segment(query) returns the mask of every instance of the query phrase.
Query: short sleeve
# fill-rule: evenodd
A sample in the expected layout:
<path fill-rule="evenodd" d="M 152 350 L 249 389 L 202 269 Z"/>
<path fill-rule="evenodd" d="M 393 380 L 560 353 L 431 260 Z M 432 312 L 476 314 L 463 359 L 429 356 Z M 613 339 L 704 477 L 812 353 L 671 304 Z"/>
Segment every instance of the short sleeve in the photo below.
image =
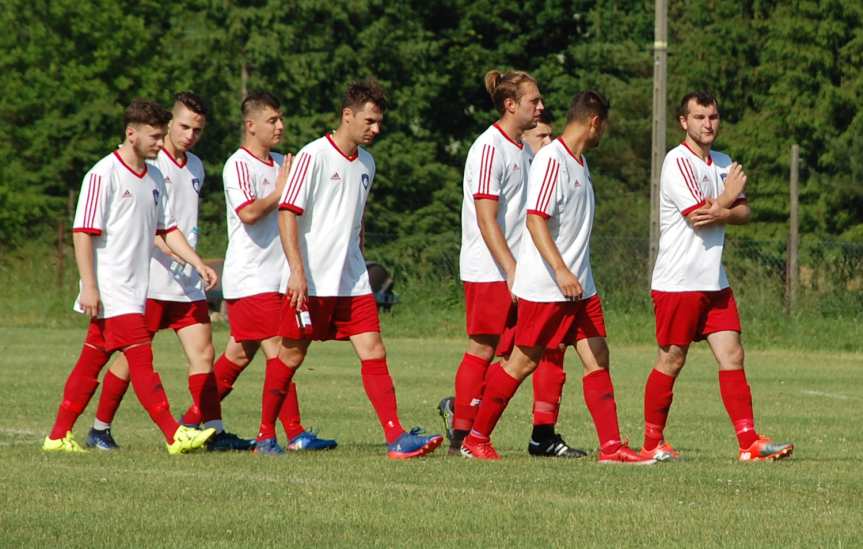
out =
<path fill-rule="evenodd" d="M 166 185 L 163 178 L 160 177 L 155 180 L 156 187 L 158 192 L 157 207 L 157 224 L 156 233 L 163 235 L 177 229 L 177 225 L 174 213 L 174 201 L 172 196 L 168 193 Z"/>
<path fill-rule="evenodd" d="M 297 156 L 292 164 L 285 187 L 279 201 L 279 209 L 291 211 L 298 215 L 302 215 L 306 208 L 313 184 L 316 167 L 315 157 L 307 150 L 303 150 Z"/>
<path fill-rule="evenodd" d="M 662 191 L 671 201 L 684 217 L 705 204 L 704 194 L 698 183 L 695 170 L 691 161 L 684 157 L 669 155 L 664 164 L 661 176 L 661 183 Z"/>
<path fill-rule="evenodd" d="M 228 206 L 236 212 L 252 203 L 257 199 L 257 195 L 251 171 L 247 163 L 241 160 L 235 160 L 226 166 L 223 172 L 223 180 Z"/>
<path fill-rule="evenodd" d="M 73 226 L 73 232 L 80 232 L 95 235 L 101 235 L 106 225 L 111 181 L 110 174 L 92 170 L 85 175 L 79 196 Z"/>
<path fill-rule="evenodd" d="M 527 214 L 537 215 L 547 219 L 554 215 L 554 208 L 557 202 L 555 199 L 558 188 L 558 182 L 561 163 L 551 156 L 546 156 L 535 159 L 529 173 L 528 184 Z"/>
<path fill-rule="evenodd" d="M 498 200 L 501 190 L 501 182 L 504 174 L 503 161 L 496 148 L 491 144 L 483 144 L 472 149 L 467 161 L 467 169 L 469 177 L 470 192 L 475 200 L 487 199 Z"/>

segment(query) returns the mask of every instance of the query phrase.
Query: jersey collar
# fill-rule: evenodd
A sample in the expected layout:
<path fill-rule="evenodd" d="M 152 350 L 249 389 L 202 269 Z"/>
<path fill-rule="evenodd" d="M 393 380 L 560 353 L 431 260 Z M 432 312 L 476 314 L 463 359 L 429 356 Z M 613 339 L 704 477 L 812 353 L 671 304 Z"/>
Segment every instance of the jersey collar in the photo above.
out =
<path fill-rule="evenodd" d="M 246 152 L 249 156 L 270 167 L 274 166 L 274 161 L 271 155 L 268 152 L 268 157 L 266 161 L 258 157 L 245 147 L 241 145 L 240 149 Z"/>
<path fill-rule="evenodd" d="M 584 166 L 584 162 L 583 158 L 578 157 L 572 152 L 564 141 L 561 137 L 556 138 L 569 155 L 582 166 Z"/>
<path fill-rule="evenodd" d="M 164 146 L 161 150 L 162 150 L 171 162 L 179 168 L 182 169 L 188 164 L 188 154 L 182 163 L 175 158 Z"/>
<path fill-rule="evenodd" d="M 333 139 L 330 133 L 327 133 L 325 136 L 334 149 L 342 156 L 349 161 L 355 161 L 358 157 L 359 148 L 357 148 L 357 152 L 350 156 L 344 153 L 338 146 Z"/>
<path fill-rule="evenodd" d="M 704 162 L 699 154 L 698 154 L 684 141 L 680 142 L 686 149 L 690 151 L 690 153 L 697 157 L 697 158 L 703 162 Z M 708 153 L 706 163 L 708 166 L 712 165 L 712 156 Z"/>
<path fill-rule="evenodd" d="M 494 123 L 493 126 L 495 128 L 502 134 L 504 138 L 517 147 L 517 148 L 522 149 L 524 145 L 522 142 L 517 142 L 510 137 L 499 125 L 498 123 Z"/>
<path fill-rule="evenodd" d="M 140 173 L 135 171 L 133 168 L 126 164 L 122 158 L 117 151 L 113 151 L 113 153 L 116 158 L 121 164 L 123 166 L 130 172 L 139 179 L 143 179 L 147 172 L 147 165 L 145 162 L 143 170 Z"/>

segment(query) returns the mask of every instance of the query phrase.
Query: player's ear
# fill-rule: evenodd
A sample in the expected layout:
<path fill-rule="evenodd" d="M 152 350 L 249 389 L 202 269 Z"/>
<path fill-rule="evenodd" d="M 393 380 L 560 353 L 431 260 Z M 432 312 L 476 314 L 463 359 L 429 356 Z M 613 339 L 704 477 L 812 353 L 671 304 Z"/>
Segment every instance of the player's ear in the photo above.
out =
<path fill-rule="evenodd" d="M 350 119 L 354 116 L 354 112 L 352 108 L 350 107 L 344 107 L 341 112 L 341 119 L 342 123 L 346 123 L 347 121 L 349 124 Z"/>
<path fill-rule="evenodd" d="M 503 104 L 506 112 L 514 113 L 517 109 L 517 103 L 515 99 L 510 97 L 506 97 Z"/>

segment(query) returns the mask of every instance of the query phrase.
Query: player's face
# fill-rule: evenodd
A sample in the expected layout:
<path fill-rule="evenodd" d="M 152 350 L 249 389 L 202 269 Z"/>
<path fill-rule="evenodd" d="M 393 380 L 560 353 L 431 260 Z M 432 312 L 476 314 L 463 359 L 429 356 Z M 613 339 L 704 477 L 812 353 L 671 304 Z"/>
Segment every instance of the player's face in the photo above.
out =
<path fill-rule="evenodd" d="M 356 144 L 368 146 L 372 143 L 382 130 L 383 113 L 379 107 L 371 102 L 366 102 L 360 110 L 346 109 L 348 112 L 344 118 L 346 123 L 351 137 Z"/>
<path fill-rule="evenodd" d="M 538 122 L 534 128 L 525 131 L 522 136 L 522 140 L 529 145 L 534 153 L 538 152 L 542 147 L 552 142 L 552 129 L 550 125 L 543 122 Z"/>
<path fill-rule="evenodd" d="M 680 123 L 682 127 L 686 132 L 688 137 L 701 146 L 711 146 L 717 136 L 720 124 L 720 118 L 718 110 L 715 104 L 705 106 L 699 105 L 694 99 L 690 99 L 688 106 L 688 114 L 684 117 L 680 117 Z"/>
<path fill-rule="evenodd" d="M 526 130 L 534 128 L 538 123 L 541 115 L 544 110 L 544 105 L 541 93 L 536 85 L 531 82 L 525 82 L 520 87 L 521 95 L 515 108 L 515 116 L 518 123 L 522 130 Z"/>
<path fill-rule="evenodd" d="M 247 131 L 256 138 L 258 142 L 268 148 L 274 147 L 280 143 L 283 135 L 284 126 L 282 113 L 270 107 L 265 107 L 251 113 L 247 119 Z"/>
<path fill-rule="evenodd" d="M 194 112 L 181 103 L 177 103 L 173 110 L 173 116 L 169 126 L 168 134 L 167 138 L 179 151 L 184 152 L 192 149 L 201 137 L 206 121 L 205 117 Z"/>
<path fill-rule="evenodd" d="M 163 145 L 167 130 L 167 126 L 153 126 L 146 124 L 130 125 L 127 129 L 127 139 L 134 149 L 138 156 L 148 159 L 155 159 Z"/>

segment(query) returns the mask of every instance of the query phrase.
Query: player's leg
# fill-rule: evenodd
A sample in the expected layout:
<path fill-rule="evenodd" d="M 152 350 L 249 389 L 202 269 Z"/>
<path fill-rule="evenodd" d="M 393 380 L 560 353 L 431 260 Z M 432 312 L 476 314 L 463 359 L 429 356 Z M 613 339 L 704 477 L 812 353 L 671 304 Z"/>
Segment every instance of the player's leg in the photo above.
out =
<path fill-rule="evenodd" d="M 677 377 L 684 367 L 688 351 L 689 345 L 666 345 L 658 347 L 657 358 L 645 384 L 644 397 L 644 419 L 645 423 L 644 438 L 641 455 L 652 457 L 660 461 L 666 461 L 678 459 L 680 454 L 664 439 L 664 432 L 673 399 L 673 387 Z"/>
<path fill-rule="evenodd" d="M 581 449 L 569 447 L 555 428 L 558 420 L 563 388 L 566 378 L 564 367 L 565 346 L 557 349 L 547 349 L 543 354 L 532 376 L 534 397 L 533 408 L 533 428 L 528 447 L 528 451 L 530 455 L 541 457 L 552 457 L 575 458 L 587 456 L 587 452 Z"/>
<path fill-rule="evenodd" d="M 127 391 L 130 382 L 129 377 L 128 365 L 122 353 L 117 353 L 103 379 L 94 421 L 85 441 L 86 447 L 109 451 L 120 448 L 113 437 L 111 426 L 114 418 Z"/>
<path fill-rule="evenodd" d="M 277 442 L 275 424 L 285 400 L 290 384 L 295 373 L 305 358 L 310 340 L 275 337 L 262 341 L 261 346 L 266 358 L 265 379 L 262 394 L 262 406 L 260 427 L 257 435 L 255 451 L 262 454 L 275 455 L 284 453 L 283 449 Z"/>

